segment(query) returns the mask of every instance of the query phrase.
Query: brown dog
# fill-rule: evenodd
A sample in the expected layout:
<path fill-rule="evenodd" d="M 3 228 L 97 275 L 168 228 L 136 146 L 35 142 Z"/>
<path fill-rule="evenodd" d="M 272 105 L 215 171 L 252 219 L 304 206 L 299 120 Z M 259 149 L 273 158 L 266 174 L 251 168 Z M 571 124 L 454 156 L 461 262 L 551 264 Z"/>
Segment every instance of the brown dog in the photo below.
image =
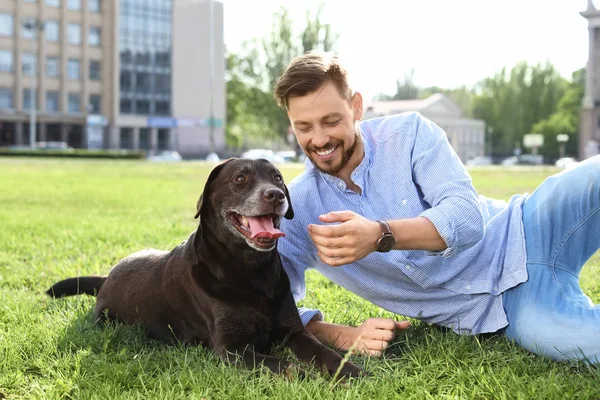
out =
<path fill-rule="evenodd" d="M 131 324 L 142 324 L 150 336 L 165 341 L 177 340 L 190 344 L 208 346 L 224 359 L 252 368 L 261 362 L 277 374 L 286 371 L 293 364 L 265 354 L 273 345 L 286 344 L 302 361 L 313 361 L 331 373 L 335 373 L 343 360 L 336 352 L 319 342 L 302 324 L 277 249 L 277 239 L 285 234 L 278 230 L 280 217 L 293 218 L 293 210 L 281 174 L 274 165 L 264 160 L 229 159 L 212 170 L 197 205 L 196 217 L 200 217 L 199 227 L 182 243 L 171 251 L 149 250 L 138 251 L 120 261 L 106 277 L 77 277 L 58 282 L 46 292 L 55 297 L 84 293 L 98 296 L 94 315 L 99 321 L 105 318 Z M 361 370 L 349 361 L 341 367 L 340 376 L 358 376 Z"/>

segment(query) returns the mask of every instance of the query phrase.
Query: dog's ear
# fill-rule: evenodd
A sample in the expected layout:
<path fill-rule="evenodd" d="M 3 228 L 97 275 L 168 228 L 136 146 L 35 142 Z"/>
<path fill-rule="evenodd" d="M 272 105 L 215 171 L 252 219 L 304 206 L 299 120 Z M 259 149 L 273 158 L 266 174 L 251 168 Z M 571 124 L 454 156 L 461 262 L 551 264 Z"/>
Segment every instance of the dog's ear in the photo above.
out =
<path fill-rule="evenodd" d="M 287 219 L 291 219 L 294 217 L 294 213 L 292 205 L 291 200 L 287 186 L 284 183 L 284 189 L 285 195 L 287 199 L 288 204 L 288 208 L 284 216 Z"/>
<path fill-rule="evenodd" d="M 203 199 L 207 199 L 210 194 L 210 189 L 212 184 L 219 174 L 223 167 L 223 166 L 235 158 L 230 158 L 225 160 L 219 164 L 214 167 L 210 173 L 208 178 L 205 184 L 203 192 L 200 196 L 197 202 L 196 207 L 197 212 L 194 217 L 196 220 L 201 215 L 201 211 L 203 204 Z"/>

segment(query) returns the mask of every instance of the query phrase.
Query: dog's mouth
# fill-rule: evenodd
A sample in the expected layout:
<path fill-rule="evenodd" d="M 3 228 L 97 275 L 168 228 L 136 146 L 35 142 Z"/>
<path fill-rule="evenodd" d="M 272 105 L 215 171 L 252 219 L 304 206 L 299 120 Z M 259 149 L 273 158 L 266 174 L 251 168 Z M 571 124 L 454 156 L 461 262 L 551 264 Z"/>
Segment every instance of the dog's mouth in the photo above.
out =
<path fill-rule="evenodd" d="M 278 229 L 280 218 L 279 214 L 270 214 L 254 216 L 245 216 L 232 211 L 227 214 L 233 225 L 242 235 L 254 245 L 260 249 L 269 249 L 273 248 L 278 238 L 286 235 Z"/>

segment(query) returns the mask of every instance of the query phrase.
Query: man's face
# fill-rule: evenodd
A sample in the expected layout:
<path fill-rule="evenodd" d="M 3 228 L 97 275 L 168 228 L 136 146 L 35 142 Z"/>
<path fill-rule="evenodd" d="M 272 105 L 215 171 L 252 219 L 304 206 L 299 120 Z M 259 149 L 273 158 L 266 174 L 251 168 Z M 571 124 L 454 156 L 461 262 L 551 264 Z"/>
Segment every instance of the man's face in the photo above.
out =
<path fill-rule="evenodd" d="M 362 116 L 362 97 L 358 92 L 350 99 L 344 99 L 340 94 L 334 84 L 329 82 L 325 84 L 322 88 L 303 97 L 293 97 L 288 100 L 288 115 L 298 142 L 306 155 L 318 169 L 326 173 L 335 175 L 346 166 L 351 159 L 363 156 L 355 151 L 360 138 L 355 124 Z"/>

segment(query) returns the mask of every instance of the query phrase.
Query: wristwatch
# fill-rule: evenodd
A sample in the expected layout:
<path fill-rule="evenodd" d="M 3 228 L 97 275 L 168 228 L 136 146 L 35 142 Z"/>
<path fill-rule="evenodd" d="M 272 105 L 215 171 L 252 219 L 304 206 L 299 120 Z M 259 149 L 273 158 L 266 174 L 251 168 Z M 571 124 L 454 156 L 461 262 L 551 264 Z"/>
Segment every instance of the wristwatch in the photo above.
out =
<path fill-rule="evenodd" d="M 396 242 L 393 234 L 388 223 L 384 221 L 379 220 L 377 221 L 380 225 L 382 230 L 382 234 L 380 238 L 376 242 L 378 252 L 389 252 L 394 246 Z"/>

